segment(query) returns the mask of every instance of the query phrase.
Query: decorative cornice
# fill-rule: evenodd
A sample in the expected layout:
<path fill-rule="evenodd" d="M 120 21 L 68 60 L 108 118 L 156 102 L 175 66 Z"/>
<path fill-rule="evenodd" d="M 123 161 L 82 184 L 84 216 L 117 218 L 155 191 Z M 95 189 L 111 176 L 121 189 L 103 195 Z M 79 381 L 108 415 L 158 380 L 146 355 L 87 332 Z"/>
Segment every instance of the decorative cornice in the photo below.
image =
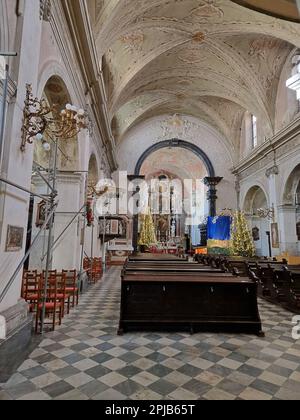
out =
<path fill-rule="evenodd" d="M 49 22 L 51 17 L 51 0 L 40 0 L 40 19 L 45 21 Z"/>
<path fill-rule="evenodd" d="M 272 166 L 274 167 L 268 169 L 266 172 L 266 177 L 268 178 L 272 175 L 279 175 L 279 167 L 276 165 Z"/>
<path fill-rule="evenodd" d="M 71 34 L 79 65 L 85 85 L 86 93 L 90 95 L 92 102 L 92 107 L 98 129 L 104 143 L 110 168 L 112 172 L 118 168 L 115 153 L 115 144 L 109 121 L 107 107 L 107 101 L 105 93 L 104 83 L 93 35 L 88 11 L 86 1 L 82 0 L 65 0 L 62 4 L 62 8 Z"/>
<path fill-rule="evenodd" d="M 253 172 L 257 170 L 257 165 L 266 158 L 270 156 L 278 149 L 283 146 L 295 139 L 298 136 L 300 136 L 300 115 L 298 114 L 296 118 L 289 124 L 276 134 L 273 138 L 254 149 L 252 153 L 244 159 L 236 166 L 231 170 L 235 174 L 240 174 L 242 177 L 244 172 L 249 172 L 253 167 Z M 276 171 L 275 164 L 270 170 L 269 176 Z"/>
<path fill-rule="evenodd" d="M 71 173 L 65 173 L 61 171 L 60 170 L 56 178 L 57 184 L 76 184 L 80 185 L 84 177 L 82 173 L 75 173 L 77 172 Z M 33 175 L 32 179 L 32 183 L 37 186 L 43 186 L 45 185 L 45 181 L 38 175 Z"/>

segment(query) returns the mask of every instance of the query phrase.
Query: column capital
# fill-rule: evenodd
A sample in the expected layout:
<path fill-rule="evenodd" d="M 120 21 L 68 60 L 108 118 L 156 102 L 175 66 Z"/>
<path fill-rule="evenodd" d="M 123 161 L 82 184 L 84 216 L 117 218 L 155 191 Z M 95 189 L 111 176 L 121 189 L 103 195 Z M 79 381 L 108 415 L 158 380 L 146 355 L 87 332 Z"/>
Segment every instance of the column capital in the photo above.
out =
<path fill-rule="evenodd" d="M 135 253 L 136 252 L 138 251 L 138 231 L 139 217 L 138 215 L 134 215 L 133 218 L 133 235 L 132 242 Z M 136 181 L 145 181 L 145 176 L 141 175 L 128 175 L 127 177 L 128 181 L 133 183 Z M 136 192 L 137 193 L 139 193 L 140 188 L 137 186 L 135 193 L 134 191 L 132 192 L 132 196 L 134 196 Z"/>
<path fill-rule="evenodd" d="M 145 176 L 141 175 L 127 175 L 127 178 L 129 182 L 132 182 L 136 180 L 145 180 Z"/>
<path fill-rule="evenodd" d="M 278 208 L 278 211 L 285 212 L 296 212 L 297 208 L 298 207 L 292 204 L 282 204 L 284 205 L 280 205 L 276 208 Z"/>
<path fill-rule="evenodd" d="M 205 178 L 204 179 L 204 184 L 208 187 L 209 187 L 207 195 L 207 198 L 210 204 L 210 210 L 209 214 L 212 218 L 216 216 L 216 203 L 218 198 L 217 196 L 217 192 L 216 188 L 219 183 L 223 180 L 223 177 L 207 177 Z"/>
<path fill-rule="evenodd" d="M 209 187 L 213 187 L 215 188 L 223 179 L 223 177 L 205 177 L 204 180 L 204 184 Z"/>

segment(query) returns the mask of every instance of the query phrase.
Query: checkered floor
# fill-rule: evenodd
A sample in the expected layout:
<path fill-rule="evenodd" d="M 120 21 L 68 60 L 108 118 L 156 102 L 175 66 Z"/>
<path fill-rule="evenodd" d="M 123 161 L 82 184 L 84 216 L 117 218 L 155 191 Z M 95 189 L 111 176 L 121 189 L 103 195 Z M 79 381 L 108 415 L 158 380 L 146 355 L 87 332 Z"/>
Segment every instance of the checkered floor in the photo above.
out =
<path fill-rule="evenodd" d="M 0 387 L 0 400 L 14 399 L 27 400 L 48 400 L 52 399 L 73 400 L 89 399 L 102 400 L 196 400 L 200 399 L 217 400 L 230 400 L 239 399 L 248 400 L 295 399 L 300 400 L 300 341 L 296 342 L 291 338 L 292 324 L 292 314 L 265 302 L 260 302 L 260 309 L 267 338 L 259 339 L 254 336 L 241 335 L 199 334 L 192 336 L 180 333 L 174 334 L 139 333 L 126 335 L 122 338 L 116 335 L 119 316 L 120 284 L 120 271 L 116 268 L 112 268 L 102 282 L 92 288 L 82 297 L 80 305 L 64 322 L 63 326 L 53 333 L 48 333 L 40 345 L 21 366 L 8 382 Z"/>

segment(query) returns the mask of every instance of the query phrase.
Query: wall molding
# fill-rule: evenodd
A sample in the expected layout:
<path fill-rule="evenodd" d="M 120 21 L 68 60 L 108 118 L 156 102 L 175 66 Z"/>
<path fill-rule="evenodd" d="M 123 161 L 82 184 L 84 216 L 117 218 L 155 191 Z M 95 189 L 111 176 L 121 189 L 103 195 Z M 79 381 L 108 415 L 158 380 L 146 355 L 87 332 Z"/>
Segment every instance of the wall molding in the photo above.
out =
<path fill-rule="evenodd" d="M 248 157 L 244 159 L 236 166 L 232 170 L 232 174 L 239 175 L 240 179 L 244 179 L 264 169 L 268 174 L 270 169 L 271 173 L 274 166 L 274 152 L 276 153 L 278 161 L 289 154 L 299 146 L 300 146 L 300 114 L 297 114 L 296 118 L 289 124 L 281 130 L 271 139 L 265 142 L 252 151 L 252 152 Z"/>

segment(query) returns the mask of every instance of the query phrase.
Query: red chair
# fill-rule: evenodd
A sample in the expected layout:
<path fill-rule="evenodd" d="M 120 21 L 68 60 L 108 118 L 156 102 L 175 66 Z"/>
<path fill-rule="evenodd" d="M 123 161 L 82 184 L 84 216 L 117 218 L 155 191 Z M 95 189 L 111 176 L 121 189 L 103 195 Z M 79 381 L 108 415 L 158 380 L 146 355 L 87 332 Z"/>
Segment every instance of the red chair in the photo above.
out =
<path fill-rule="evenodd" d="M 103 272 L 102 264 L 102 260 L 99 258 L 93 258 L 89 272 L 89 280 L 94 284 L 101 280 Z"/>
<path fill-rule="evenodd" d="M 33 312 L 35 311 L 39 296 L 40 275 L 35 271 L 24 271 L 23 275 L 22 288 L 21 296 L 30 306 L 30 311 Z"/>
<path fill-rule="evenodd" d="M 76 304 L 77 306 L 79 303 L 79 295 L 80 291 L 78 285 L 77 275 L 77 271 L 75 270 L 63 270 L 63 272 L 62 273 L 65 279 L 65 287 L 66 293 L 68 293 L 72 299 L 72 307 L 74 308 Z"/>
<path fill-rule="evenodd" d="M 65 304 L 64 299 L 59 292 L 58 284 L 60 288 L 59 282 L 53 275 L 49 277 L 49 279 L 46 289 L 45 286 L 45 279 L 43 274 L 40 279 L 38 298 L 37 310 L 36 317 L 36 323 L 35 330 L 38 334 L 39 324 L 41 324 L 44 306 L 45 304 L 45 317 L 50 319 L 49 323 L 52 327 L 53 332 L 57 324 L 61 325 L 64 311 L 64 306 Z"/>

